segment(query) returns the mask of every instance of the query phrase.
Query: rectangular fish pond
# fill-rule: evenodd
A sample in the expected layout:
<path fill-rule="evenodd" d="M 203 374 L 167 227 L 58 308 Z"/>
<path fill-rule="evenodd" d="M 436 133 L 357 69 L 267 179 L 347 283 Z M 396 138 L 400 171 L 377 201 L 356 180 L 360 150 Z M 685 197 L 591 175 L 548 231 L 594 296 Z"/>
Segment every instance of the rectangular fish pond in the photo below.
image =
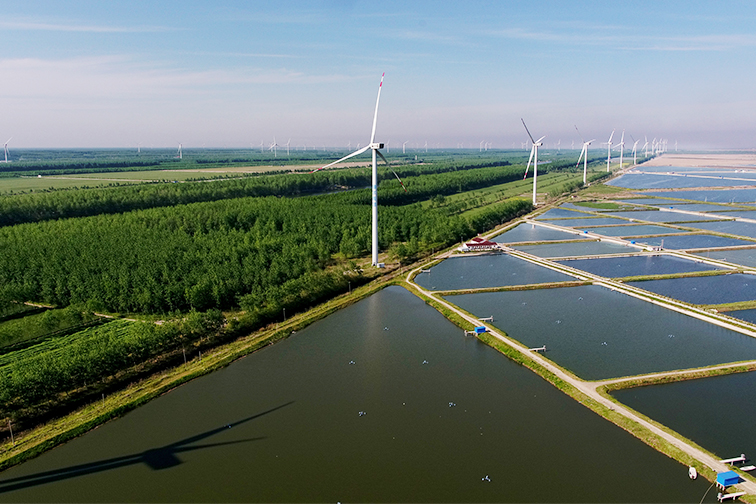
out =
<path fill-rule="evenodd" d="M 291 337 L 236 362 L 226 368 L 183 385 L 120 418 L 25 463 L 0 473 L 0 502 L 579 502 L 697 502 L 710 484 L 702 479 L 689 481 L 686 467 L 659 453 L 573 400 L 533 373 L 471 337 L 423 302 L 401 287 L 390 287 L 307 327 Z"/>
<path fill-rule="evenodd" d="M 671 191 L 653 192 L 645 193 L 646 196 L 667 197 L 689 200 L 719 203 L 749 203 L 756 202 L 756 188 L 751 189 L 704 190 L 677 191 L 669 192 Z"/>
<path fill-rule="evenodd" d="M 491 239 L 491 241 L 498 243 L 532 242 L 551 241 L 557 241 L 582 239 L 577 233 L 572 233 L 565 231 L 561 231 L 538 225 L 529 223 L 523 223 Z"/>
<path fill-rule="evenodd" d="M 739 265 L 750 267 L 756 267 L 756 248 L 751 248 L 745 249 L 719 251 L 709 251 L 697 253 L 695 255 L 708 258 L 720 260 Z"/>
<path fill-rule="evenodd" d="M 585 231 L 611 237 L 654 235 L 655 234 L 664 234 L 689 233 L 690 231 L 656 225 L 636 224 L 628 224 L 630 225 L 612 226 L 589 228 L 580 228 L 581 231 Z"/>
<path fill-rule="evenodd" d="M 737 178 L 734 173 L 728 179 L 725 175 L 713 177 L 709 174 L 672 175 L 660 174 L 638 174 L 628 173 L 622 175 L 616 179 L 607 182 L 608 185 L 630 189 L 670 189 L 708 187 L 732 187 L 739 186 L 756 185 L 756 180 L 744 178 Z"/>
<path fill-rule="evenodd" d="M 607 278 L 614 278 L 636 276 L 663 275 L 707 271 L 721 269 L 714 266 L 669 255 L 638 255 L 634 256 L 600 258 L 592 259 L 580 259 L 559 261 L 561 264 Z"/>
<path fill-rule="evenodd" d="M 503 292 L 494 292 L 454 295 L 446 296 L 447 300 L 478 317 L 494 316 L 492 324 L 529 348 L 546 346 L 545 356 L 584 379 L 593 380 L 705 366 L 756 358 L 756 339 L 597 285 Z"/>
<path fill-rule="evenodd" d="M 569 281 L 577 280 L 572 276 L 543 267 L 504 253 L 492 253 L 483 255 L 450 257 L 430 269 L 430 272 L 422 272 L 415 277 L 415 282 L 422 287 L 429 290 L 450 290 L 497 287 Z"/>
<path fill-rule="evenodd" d="M 756 275 L 742 274 L 729 274 L 713 276 L 653 280 L 634 282 L 628 282 L 628 284 L 655 293 L 692 304 L 705 305 L 725 304 L 752 300 L 756 300 Z"/>
<path fill-rule="evenodd" d="M 636 242 L 653 246 L 663 246 L 663 248 L 675 250 L 717 248 L 733 247 L 738 246 L 751 246 L 756 245 L 756 242 L 752 241 L 706 234 L 690 235 L 659 236 L 653 237 L 637 238 Z"/>
<path fill-rule="evenodd" d="M 721 233 L 729 234 L 756 239 L 756 223 L 741 222 L 729 220 L 729 221 L 700 222 L 694 223 L 686 223 L 685 226 L 688 227 L 711 231 Z"/>
<path fill-rule="evenodd" d="M 756 371 L 693 380 L 618 390 L 611 393 L 617 400 L 658 421 L 722 458 L 737 457 L 743 452 L 753 464 L 756 459 L 756 438 L 753 434 L 754 419 L 756 415 Z"/>
<path fill-rule="evenodd" d="M 696 221 L 715 220 L 715 217 L 692 215 L 677 212 L 658 210 L 643 210 L 639 211 L 613 212 L 609 215 L 643 221 L 666 223 L 671 222 L 681 222 Z"/>
<path fill-rule="evenodd" d="M 514 246 L 513 248 L 542 258 L 584 256 L 599 255 L 622 254 L 632 253 L 641 251 L 640 247 L 627 246 L 614 243 L 598 241 L 590 241 L 586 242 L 564 243 Z"/>

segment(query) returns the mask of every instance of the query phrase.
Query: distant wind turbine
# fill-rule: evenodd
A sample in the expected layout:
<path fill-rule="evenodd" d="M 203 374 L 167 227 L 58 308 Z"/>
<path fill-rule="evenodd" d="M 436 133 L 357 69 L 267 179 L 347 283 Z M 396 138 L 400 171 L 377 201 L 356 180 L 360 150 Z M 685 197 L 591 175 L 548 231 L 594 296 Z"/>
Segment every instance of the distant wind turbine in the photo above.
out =
<path fill-rule="evenodd" d="M 403 141 L 402 149 L 402 153 L 404 154 L 406 153 L 405 148 L 405 147 L 408 142 L 409 141 L 405 141 L 404 143 Z"/>
<path fill-rule="evenodd" d="M 271 149 L 274 153 L 274 158 L 277 158 L 277 147 L 280 146 L 276 143 L 275 136 L 273 140 L 268 149 L 268 151 L 271 151 Z"/>
<path fill-rule="evenodd" d="M 639 139 L 638 141 L 634 140 L 633 136 L 631 134 L 631 140 L 635 141 L 634 142 L 632 151 L 633 157 L 633 166 L 637 166 L 637 146 L 639 142 Z"/>
<path fill-rule="evenodd" d="M 9 155 L 8 144 L 12 138 L 11 136 L 4 144 L 4 163 L 8 163 L 9 161 L 8 157 Z"/>
<path fill-rule="evenodd" d="M 607 167 L 607 172 L 611 171 L 610 170 L 611 156 L 611 152 L 612 140 L 615 130 L 613 130 L 611 134 L 607 143 L 608 148 Z"/>
<path fill-rule="evenodd" d="M 623 163 L 624 145 L 624 137 L 625 131 L 623 130 L 621 138 L 621 142 L 618 145 L 620 149 L 620 169 L 624 168 L 623 167 Z"/>
<path fill-rule="evenodd" d="M 578 129 L 576 125 L 574 125 L 583 143 L 582 149 L 578 160 L 576 165 L 576 169 L 578 167 L 582 157 L 584 163 L 583 185 L 587 184 L 587 153 L 588 147 L 595 139 L 590 140 L 586 142 L 583 138 Z"/>
<path fill-rule="evenodd" d="M 288 157 L 290 154 L 290 145 L 291 139 L 289 139 L 286 144 L 287 154 Z M 306 146 L 305 149 L 306 151 Z"/>
<path fill-rule="evenodd" d="M 179 159 L 183 159 L 182 146 L 181 142 L 180 144 L 179 142 L 178 149 L 178 150 L 176 158 Z"/>
<path fill-rule="evenodd" d="M 543 136 L 537 140 L 538 141 L 534 140 L 528 129 L 522 117 L 521 120 L 532 143 L 530 158 L 527 165 L 525 174 L 524 179 L 526 178 L 531 162 L 534 161 L 533 166 L 534 166 L 533 191 L 533 205 L 536 206 L 536 199 L 537 175 L 538 153 L 538 147 L 543 145 L 543 140 L 546 136 Z"/>
<path fill-rule="evenodd" d="M 406 192 L 407 190 L 403 183 L 396 173 L 391 168 L 388 162 L 379 149 L 383 148 L 384 144 L 375 142 L 378 108 L 384 75 L 384 72 L 380 81 L 373 122 L 370 143 L 366 146 L 336 161 L 326 165 L 314 171 L 318 171 L 332 166 L 345 160 L 363 153 L 368 150 L 372 150 L 372 255 L 372 265 L 378 266 L 378 202 L 377 189 L 378 185 L 377 168 L 377 157 L 380 157 L 389 167 Z"/>

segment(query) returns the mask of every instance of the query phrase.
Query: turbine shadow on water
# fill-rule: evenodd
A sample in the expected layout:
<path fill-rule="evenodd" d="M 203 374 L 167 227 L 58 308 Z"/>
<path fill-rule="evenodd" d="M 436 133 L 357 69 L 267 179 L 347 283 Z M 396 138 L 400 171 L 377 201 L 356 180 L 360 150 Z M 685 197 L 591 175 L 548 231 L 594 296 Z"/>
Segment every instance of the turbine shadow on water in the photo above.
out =
<path fill-rule="evenodd" d="M 183 463 L 177 455 L 181 453 L 202 449 L 218 447 L 262 440 L 267 438 L 258 437 L 226 442 L 188 446 L 194 443 L 204 440 L 230 428 L 235 427 L 293 404 L 294 400 L 281 405 L 243 419 L 178 441 L 161 447 L 146 450 L 140 453 L 107 459 L 29 475 L 0 481 L 0 494 L 31 487 L 106 471 L 136 464 L 143 463 L 154 470 L 164 470 L 179 465 Z"/>

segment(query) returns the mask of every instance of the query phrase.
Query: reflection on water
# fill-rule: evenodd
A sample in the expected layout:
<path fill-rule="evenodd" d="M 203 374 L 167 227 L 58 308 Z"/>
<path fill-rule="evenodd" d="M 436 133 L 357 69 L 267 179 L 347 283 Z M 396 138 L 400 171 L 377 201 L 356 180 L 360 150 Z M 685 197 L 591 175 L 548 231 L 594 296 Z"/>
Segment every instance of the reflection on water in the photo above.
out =
<path fill-rule="evenodd" d="M 491 241 L 499 243 L 532 242 L 565 240 L 582 239 L 578 234 L 556 230 L 534 224 L 524 223 L 495 237 Z"/>
<path fill-rule="evenodd" d="M 16 502 L 116 502 L 311 502 L 315 501 L 448 502 L 697 502 L 709 483 L 689 480 L 686 469 L 583 407 L 525 368 L 514 364 L 495 351 L 468 336 L 423 302 L 400 287 L 391 287 L 312 325 L 292 337 L 237 362 L 227 368 L 187 384 L 126 415 L 40 457 L 0 474 L 0 500 Z M 104 465 L 120 459 L 128 462 L 112 468 Z M 46 482 L 41 479 L 55 474 L 66 476 Z M 21 482 L 31 482 L 30 486 L 9 490 Z"/>

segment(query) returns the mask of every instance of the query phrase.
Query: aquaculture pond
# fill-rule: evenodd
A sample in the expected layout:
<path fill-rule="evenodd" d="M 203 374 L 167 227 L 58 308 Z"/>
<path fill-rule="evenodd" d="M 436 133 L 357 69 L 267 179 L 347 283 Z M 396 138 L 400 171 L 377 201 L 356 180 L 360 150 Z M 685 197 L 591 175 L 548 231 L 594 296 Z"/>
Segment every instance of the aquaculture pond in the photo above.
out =
<path fill-rule="evenodd" d="M 695 255 L 724 261 L 749 267 L 756 267 L 756 248 L 749 249 L 730 250 L 722 251 L 709 251 L 697 253 Z"/>
<path fill-rule="evenodd" d="M 590 228 L 580 228 L 580 230 L 598 234 L 605 236 L 617 237 L 624 236 L 636 236 L 660 234 L 689 233 L 690 231 L 667 227 L 654 225 L 636 225 L 631 225 L 613 226 Z"/>
<path fill-rule="evenodd" d="M 568 227 L 594 226 L 609 225 L 616 225 L 629 222 L 626 220 L 618 219 L 610 217 L 595 217 L 591 218 L 571 219 L 560 219 L 544 221 L 554 225 Z"/>
<path fill-rule="evenodd" d="M 696 215 L 692 215 L 678 212 L 658 210 L 648 210 L 646 211 L 639 211 L 617 212 L 610 213 L 612 216 L 623 217 L 627 219 L 641 220 L 645 221 L 666 223 L 671 222 L 701 221 L 710 220 L 715 220 L 715 217 Z"/>
<path fill-rule="evenodd" d="M 545 356 L 584 379 L 593 380 L 704 366 L 756 358 L 756 339 L 667 309 L 657 305 L 596 285 L 520 291 L 505 291 L 447 296 L 448 300 L 478 317 L 494 316 L 493 325 L 530 348 L 546 346 Z"/>
<path fill-rule="evenodd" d="M 491 239 L 491 241 L 499 243 L 532 242 L 582 239 L 578 234 L 565 231 L 561 231 L 538 225 L 529 223 L 523 223 Z"/>
<path fill-rule="evenodd" d="M 738 189 L 716 190 L 680 191 L 668 192 L 670 191 L 644 193 L 648 196 L 670 197 L 688 200 L 721 203 L 748 203 L 756 201 L 756 188 L 752 189 Z"/>
<path fill-rule="evenodd" d="M 570 210 L 559 208 L 554 208 L 534 218 L 540 220 L 546 219 L 565 218 L 592 217 L 592 215 L 582 213 Z"/>
<path fill-rule="evenodd" d="M 751 246 L 756 245 L 756 242 L 713 235 L 687 235 L 661 236 L 641 238 L 636 239 L 638 243 L 643 243 L 654 246 L 663 246 L 663 248 L 676 250 L 691 249 L 698 249 L 724 247 L 745 246 Z"/>
<path fill-rule="evenodd" d="M 742 452 L 751 459 L 751 464 L 756 458 L 756 438 L 753 434 L 753 420 L 756 416 L 756 372 L 750 372 L 614 391 L 612 395 L 621 402 L 667 426 L 722 458 L 738 457 Z"/>
<path fill-rule="evenodd" d="M 716 232 L 735 235 L 752 238 L 756 238 L 756 223 L 752 223 L 733 221 L 717 221 L 715 222 L 708 222 L 686 223 L 685 226 L 704 230 L 708 230 Z"/>
<path fill-rule="evenodd" d="M 723 216 L 744 219 L 749 219 L 756 220 L 756 210 L 741 210 L 739 211 L 717 212 L 716 215 L 719 216 Z"/>
<path fill-rule="evenodd" d="M 653 174 L 636 174 L 630 173 L 622 175 L 616 179 L 606 183 L 608 185 L 630 189 L 670 189 L 704 187 L 729 187 L 755 185 L 756 181 L 745 178 L 737 179 L 733 175 L 731 179 L 724 176 L 714 176 L 710 174 L 703 174 L 697 175 L 693 174 L 679 175 Z"/>
<path fill-rule="evenodd" d="M 524 367 L 512 363 L 496 351 L 471 338 L 423 302 L 400 287 L 392 287 L 328 317 L 289 338 L 210 375 L 187 384 L 110 423 L 22 465 L 0 473 L 0 500 L 12 502 L 597 502 L 697 502 L 710 484 L 687 479 L 687 468 L 662 455 L 567 396 Z"/>
<path fill-rule="evenodd" d="M 584 256 L 594 255 L 627 254 L 641 251 L 640 247 L 627 246 L 614 243 L 595 241 L 587 242 L 563 243 L 532 245 L 513 246 L 516 249 L 542 258 Z"/>
<path fill-rule="evenodd" d="M 629 284 L 661 295 L 693 304 L 724 304 L 756 299 L 756 275 L 740 274 L 727 274 L 715 276 L 696 277 L 629 282 Z"/>
<path fill-rule="evenodd" d="M 415 278 L 415 282 L 422 287 L 429 290 L 449 290 L 494 287 L 568 281 L 575 281 L 574 277 L 543 267 L 504 253 L 492 253 L 482 255 L 462 257 L 450 257 L 432 268 L 427 272 L 418 274 Z"/>
<path fill-rule="evenodd" d="M 666 206 L 675 206 L 684 204 L 687 202 L 672 199 L 652 198 L 636 198 L 632 199 L 618 200 L 618 202 L 639 205 Z"/>
<path fill-rule="evenodd" d="M 558 261 L 563 265 L 582 270 L 599 276 L 611 278 L 635 276 L 661 275 L 708 271 L 720 269 L 710 265 L 667 255 L 637 255 L 635 256 L 602 258 L 592 259 L 581 259 Z"/>

